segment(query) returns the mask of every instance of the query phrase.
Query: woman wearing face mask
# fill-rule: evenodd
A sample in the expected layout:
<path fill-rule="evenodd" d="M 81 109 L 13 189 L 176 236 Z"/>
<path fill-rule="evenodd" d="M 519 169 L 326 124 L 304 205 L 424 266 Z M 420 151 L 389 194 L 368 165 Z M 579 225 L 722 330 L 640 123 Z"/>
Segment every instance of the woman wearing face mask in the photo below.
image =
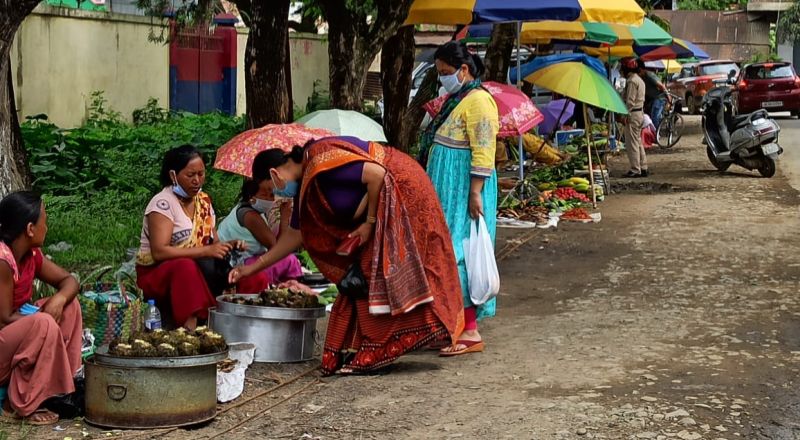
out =
<path fill-rule="evenodd" d="M 267 167 L 275 186 L 274 194 L 294 198 L 294 205 L 289 228 L 281 234 L 276 244 L 254 264 L 234 269 L 231 273 L 231 282 L 268 267 L 303 245 L 324 275 L 337 284 L 357 267 L 362 273 L 366 288 L 340 292 L 330 315 L 322 361 L 322 372 L 348 374 L 364 372 L 384 367 L 406 353 L 436 341 L 455 342 L 463 327 L 463 306 L 453 250 L 442 212 L 433 189 L 422 168 L 410 157 L 394 149 L 351 137 L 333 137 L 310 143 L 304 148 L 296 147 L 289 155 L 278 149 L 266 151 L 270 156 Z"/>
<path fill-rule="evenodd" d="M 3 416 L 22 419 L 28 424 L 37 425 L 55 424 L 59 419 L 58 415 L 44 408 L 43 404 L 48 398 L 74 392 L 74 376 L 81 367 L 82 321 L 80 305 L 75 299 L 79 289 L 78 282 L 65 270 L 43 256 L 41 249 L 47 233 L 47 217 L 43 201 L 39 195 L 29 192 L 15 192 L 0 200 L 0 385 L 8 386 L 8 397 L 3 403 Z M 38 311 L 30 305 L 33 292 L 33 284 L 36 278 L 58 289 L 53 296 L 37 301 Z"/>
<path fill-rule="evenodd" d="M 434 58 L 440 81 L 450 95 L 441 110 L 420 138 L 420 155 L 441 202 L 454 247 L 465 305 L 465 330 L 460 340 L 450 347 L 443 348 L 440 355 L 449 356 L 482 351 L 484 346 L 481 336 L 478 332 L 477 319 L 495 315 L 495 298 L 478 307 L 471 303 L 462 241 L 470 236 L 470 223 L 482 215 L 494 241 L 495 236 L 497 208 L 497 177 L 494 165 L 496 149 L 496 139 L 499 127 L 497 106 L 490 94 L 481 88 L 480 77 L 485 69 L 478 55 L 470 54 L 462 42 L 448 42 L 437 49 Z"/>
<path fill-rule="evenodd" d="M 224 241 L 242 240 L 248 248 L 242 254 L 245 264 L 252 263 L 261 255 L 274 246 L 280 233 L 286 230 L 291 215 L 292 207 L 291 200 L 276 198 L 273 191 L 274 185 L 270 177 L 268 164 L 269 154 L 262 152 L 255 157 L 252 166 L 252 178 L 245 181 L 243 185 L 241 202 L 237 204 L 219 226 L 220 239 Z M 301 264 L 295 254 L 291 254 L 264 270 L 270 283 L 277 284 L 291 280 L 297 280 L 303 276 Z"/>
<path fill-rule="evenodd" d="M 165 154 L 159 179 L 164 189 L 152 198 L 145 211 L 137 261 L 137 283 L 144 292 L 147 299 L 154 299 L 161 310 L 170 309 L 175 323 L 193 331 L 199 320 L 207 320 L 208 308 L 216 305 L 215 294 L 219 295 L 227 283 L 226 274 L 214 273 L 228 263 L 222 261 L 232 249 L 244 247 L 242 243 L 235 241 L 219 241 L 214 225 L 216 220 L 210 197 L 201 191 L 205 178 L 205 164 L 199 151 L 192 146 L 186 145 L 170 150 Z M 240 292 L 256 292 L 269 285 L 264 274 L 256 274 L 252 277 L 242 280 L 238 287 Z"/>

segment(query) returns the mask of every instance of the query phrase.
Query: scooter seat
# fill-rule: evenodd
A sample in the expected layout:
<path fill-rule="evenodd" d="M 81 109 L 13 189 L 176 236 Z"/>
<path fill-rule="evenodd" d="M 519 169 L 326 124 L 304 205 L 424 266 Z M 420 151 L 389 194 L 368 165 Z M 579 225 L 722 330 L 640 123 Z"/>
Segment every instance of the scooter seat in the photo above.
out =
<path fill-rule="evenodd" d="M 745 114 L 745 115 L 735 115 L 732 121 L 733 126 L 737 127 L 745 123 L 746 123 L 750 116 L 749 114 Z"/>

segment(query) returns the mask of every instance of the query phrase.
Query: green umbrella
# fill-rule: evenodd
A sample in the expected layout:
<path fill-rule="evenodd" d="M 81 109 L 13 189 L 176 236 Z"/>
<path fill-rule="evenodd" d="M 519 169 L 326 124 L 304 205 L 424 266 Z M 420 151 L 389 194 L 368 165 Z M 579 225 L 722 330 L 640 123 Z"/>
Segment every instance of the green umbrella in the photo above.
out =
<path fill-rule="evenodd" d="M 329 110 L 319 110 L 306 115 L 295 122 L 301 123 L 308 127 L 326 129 L 342 136 L 352 136 L 366 141 L 387 142 L 382 126 L 367 116 L 354 111 L 333 109 Z"/>
<path fill-rule="evenodd" d="M 526 81 L 538 86 L 587 104 L 621 114 L 628 114 L 627 109 L 619 94 L 606 78 L 585 64 L 578 62 L 564 62 L 551 65 L 540 69 L 525 77 Z"/>

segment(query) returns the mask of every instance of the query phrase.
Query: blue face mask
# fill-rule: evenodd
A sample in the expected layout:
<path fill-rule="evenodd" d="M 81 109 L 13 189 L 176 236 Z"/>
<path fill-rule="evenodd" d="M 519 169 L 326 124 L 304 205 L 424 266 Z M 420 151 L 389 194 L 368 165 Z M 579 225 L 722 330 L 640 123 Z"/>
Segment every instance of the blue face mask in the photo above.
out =
<path fill-rule="evenodd" d="M 188 194 L 179 184 L 175 183 L 172 188 L 173 193 L 179 197 L 185 199 L 189 199 L 190 197 Z"/>
<path fill-rule="evenodd" d="M 458 78 L 458 70 L 456 72 L 450 75 L 439 75 L 439 80 L 447 93 L 452 94 L 458 92 L 461 88 L 463 84 Z"/>
<path fill-rule="evenodd" d="M 283 189 L 280 189 L 276 186 L 273 190 L 273 194 L 280 197 L 287 198 L 294 198 L 298 194 L 299 190 L 299 183 L 295 181 L 288 181 Z"/>

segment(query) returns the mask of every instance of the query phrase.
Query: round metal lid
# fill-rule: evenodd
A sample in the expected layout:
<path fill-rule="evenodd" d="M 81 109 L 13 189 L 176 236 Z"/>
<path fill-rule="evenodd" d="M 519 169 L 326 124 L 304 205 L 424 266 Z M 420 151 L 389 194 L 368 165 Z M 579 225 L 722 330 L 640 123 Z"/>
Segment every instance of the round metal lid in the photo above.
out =
<path fill-rule="evenodd" d="M 100 346 L 95 352 L 94 359 L 96 363 L 109 366 L 136 368 L 175 368 L 211 365 L 218 363 L 228 357 L 228 349 L 221 352 L 194 356 L 172 357 L 121 357 L 108 354 L 108 345 Z"/>
<path fill-rule="evenodd" d="M 325 316 L 325 306 L 313 308 L 290 308 L 242 305 L 229 302 L 222 300 L 229 295 L 217 296 L 217 306 L 216 311 L 224 313 L 234 315 L 269 319 L 284 320 L 307 320 L 320 318 Z M 237 294 L 233 296 L 242 297 L 246 299 L 258 297 L 258 294 Z"/>

